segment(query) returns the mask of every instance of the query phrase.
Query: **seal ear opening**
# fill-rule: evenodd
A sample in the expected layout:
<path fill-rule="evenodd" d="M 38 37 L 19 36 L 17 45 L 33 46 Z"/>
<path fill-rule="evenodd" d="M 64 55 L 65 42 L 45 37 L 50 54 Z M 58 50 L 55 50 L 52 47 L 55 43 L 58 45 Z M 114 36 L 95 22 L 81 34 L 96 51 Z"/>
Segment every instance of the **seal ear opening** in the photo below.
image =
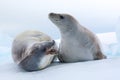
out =
<path fill-rule="evenodd" d="M 64 19 L 64 16 L 60 15 L 60 19 Z"/>

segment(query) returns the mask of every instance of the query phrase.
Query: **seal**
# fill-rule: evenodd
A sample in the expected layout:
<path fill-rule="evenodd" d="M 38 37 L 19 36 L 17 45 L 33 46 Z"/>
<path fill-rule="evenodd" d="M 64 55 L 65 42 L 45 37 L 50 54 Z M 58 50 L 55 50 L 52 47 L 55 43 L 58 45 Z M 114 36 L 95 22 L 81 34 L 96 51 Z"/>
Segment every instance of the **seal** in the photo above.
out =
<path fill-rule="evenodd" d="M 22 68 L 27 71 L 34 71 L 38 70 L 43 69 L 50 65 L 56 55 L 57 51 L 57 47 L 55 41 L 49 36 L 41 32 L 37 31 L 26 31 L 22 33 L 15 38 L 12 45 L 12 56 L 15 63 L 16 63 Z"/>
<path fill-rule="evenodd" d="M 49 13 L 49 19 L 59 28 L 61 35 L 61 40 L 60 47 L 58 55 L 59 60 L 62 62 L 75 62 L 82 61 L 97 60 L 106 58 L 106 56 L 102 53 L 99 40 L 98 39 L 96 35 L 92 32 L 80 24 L 79 23 L 74 17 L 68 14 L 51 13 Z"/>

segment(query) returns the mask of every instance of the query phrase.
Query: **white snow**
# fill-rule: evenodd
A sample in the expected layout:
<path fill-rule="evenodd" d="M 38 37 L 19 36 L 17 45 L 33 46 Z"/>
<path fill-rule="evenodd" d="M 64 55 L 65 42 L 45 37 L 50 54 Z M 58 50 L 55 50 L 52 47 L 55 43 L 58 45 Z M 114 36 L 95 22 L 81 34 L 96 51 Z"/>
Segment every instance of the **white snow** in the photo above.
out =
<path fill-rule="evenodd" d="M 65 64 L 57 63 L 55 65 L 55 63 L 51 66 L 49 66 L 49 67 L 45 69 L 40 71 L 30 72 L 26 72 L 21 70 L 13 63 L 11 61 L 7 63 L 0 65 L 0 80 L 120 80 L 120 76 L 119 78 L 120 72 L 120 58 L 114 58 L 110 59 L 94 61 L 83 62 L 71 63 L 63 63 Z"/>
<path fill-rule="evenodd" d="M 2 52 L 0 54 L 0 80 L 120 80 L 120 58 L 120 54 L 117 53 L 117 49 L 116 51 L 113 50 L 115 50 L 118 43 L 115 32 L 111 32 L 113 33 L 107 33 L 99 34 L 97 35 L 102 43 L 103 50 L 107 56 L 112 56 L 107 59 L 91 61 L 82 62 L 70 63 L 57 63 L 59 62 L 54 63 L 50 66 L 45 69 L 39 71 L 31 72 L 26 72 L 19 68 L 13 61 L 11 57 L 10 49 L 9 47 L 1 46 L 0 49 Z M 57 42 L 58 44 L 60 40 L 57 40 Z M 113 53 L 114 51 L 114 55 Z"/>

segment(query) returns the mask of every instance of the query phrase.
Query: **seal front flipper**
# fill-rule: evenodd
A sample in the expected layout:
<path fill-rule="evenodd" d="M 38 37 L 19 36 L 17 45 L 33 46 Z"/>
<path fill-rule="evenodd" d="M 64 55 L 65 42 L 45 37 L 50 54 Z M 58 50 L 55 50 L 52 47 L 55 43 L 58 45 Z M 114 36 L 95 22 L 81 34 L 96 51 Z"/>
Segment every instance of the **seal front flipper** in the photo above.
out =
<path fill-rule="evenodd" d="M 58 58 L 60 62 L 64 63 L 65 62 L 62 57 L 62 55 L 58 54 Z"/>
<path fill-rule="evenodd" d="M 93 59 L 97 60 L 102 59 L 106 59 L 108 57 L 106 56 L 100 51 L 101 52 L 96 53 L 95 58 Z"/>

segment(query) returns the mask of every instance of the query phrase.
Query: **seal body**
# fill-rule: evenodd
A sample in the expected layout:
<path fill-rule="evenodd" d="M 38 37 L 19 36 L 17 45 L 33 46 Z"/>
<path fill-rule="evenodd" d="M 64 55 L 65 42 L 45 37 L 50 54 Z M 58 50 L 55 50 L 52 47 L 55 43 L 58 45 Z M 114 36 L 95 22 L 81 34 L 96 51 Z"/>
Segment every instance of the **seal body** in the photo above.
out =
<path fill-rule="evenodd" d="M 52 40 L 52 38 L 45 34 L 41 32 L 37 31 L 26 31 L 16 37 L 13 42 L 12 47 L 12 56 L 15 63 L 16 63 L 25 70 L 29 71 L 33 71 L 42 69 L 50 65 L 50 64 L 53 60 L 55 56 L 57 51 L 57 47 L 54 40 Z"/>
<path fill-rule="evenodd" d="M 103 59 L 107 57 L 102 53 L 102 52 L 100 47 L 98 37 L 97 39 L 96 35 L 86 28 L 79 24 L 79 22 L 73 17 L 71 15 L 65 14 L 50 13 L 49 15 L 49 19 L 59 28 L 61 35 L 61 40 L 59 52 L 59 56 L 58 57 L 61 62 L 72 62 L 83 61 L 94 60 Z"/>

